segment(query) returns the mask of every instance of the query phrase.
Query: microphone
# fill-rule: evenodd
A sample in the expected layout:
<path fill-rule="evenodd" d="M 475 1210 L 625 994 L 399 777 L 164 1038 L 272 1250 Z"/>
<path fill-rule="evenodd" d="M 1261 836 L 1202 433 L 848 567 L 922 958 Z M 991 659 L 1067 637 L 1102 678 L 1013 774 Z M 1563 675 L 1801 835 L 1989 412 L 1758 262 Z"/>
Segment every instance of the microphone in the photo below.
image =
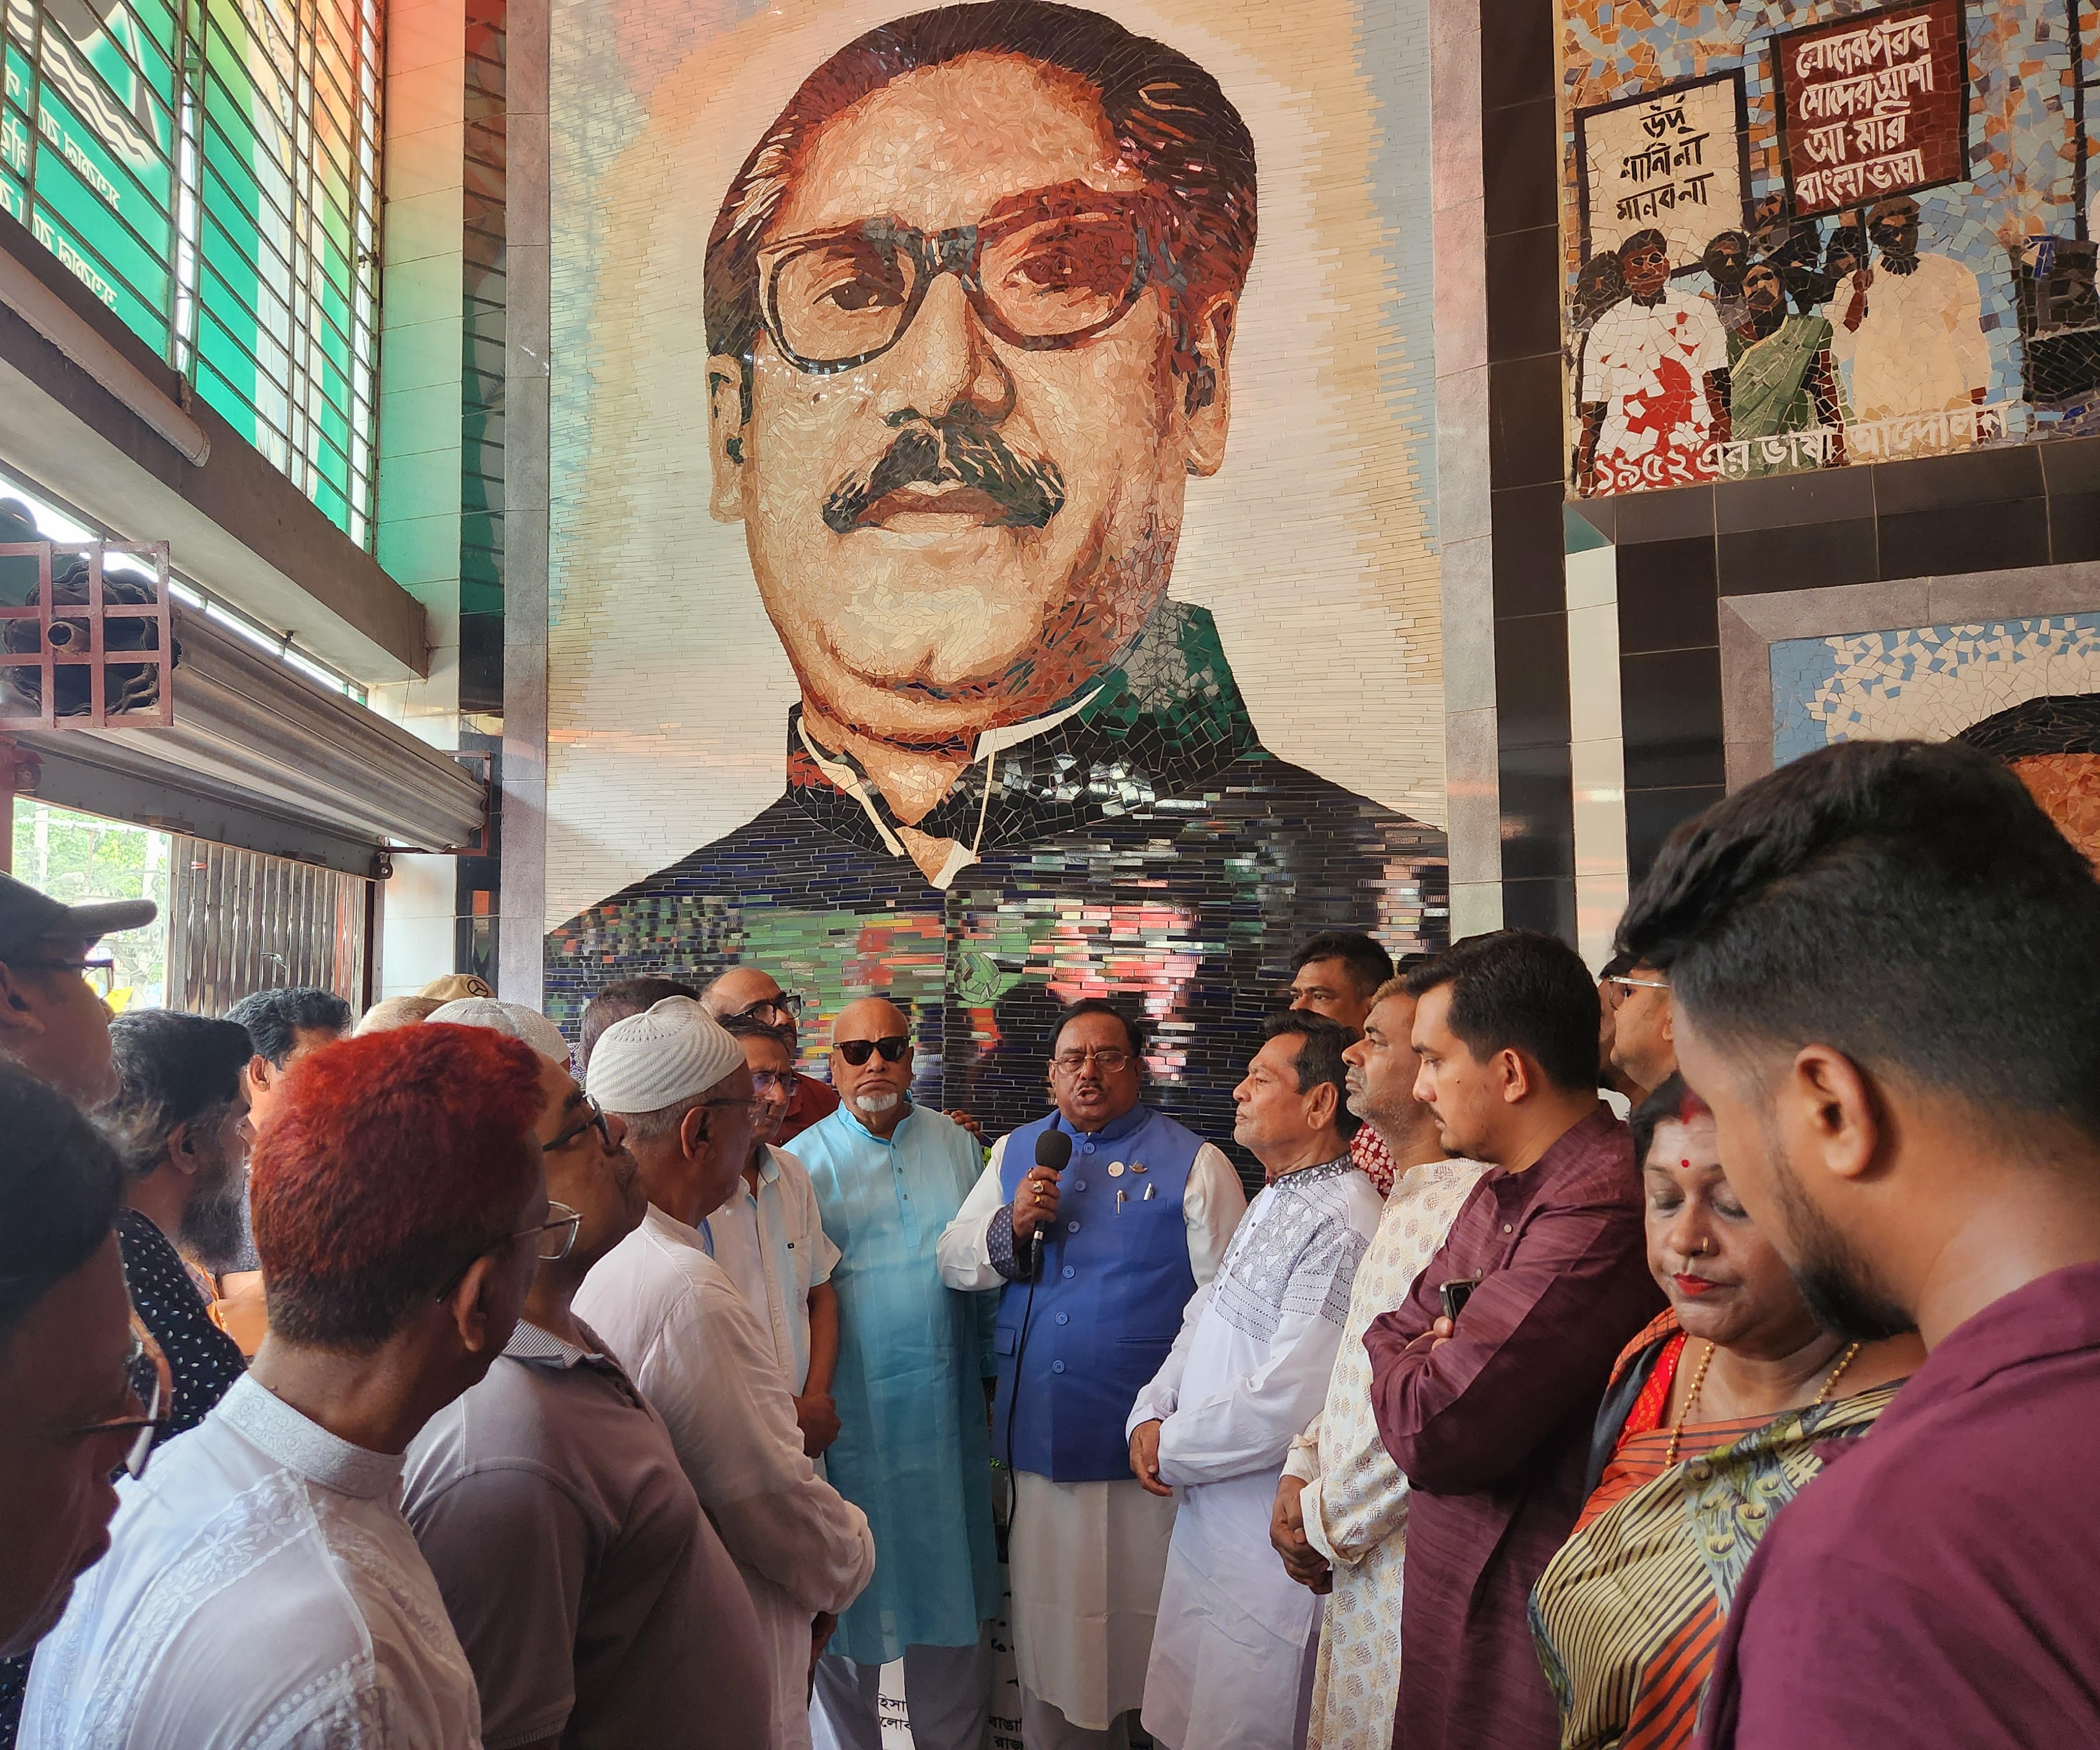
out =
<path fill-rule="evenodd" d="M 1034 1165 L 1061 1175 L 1070 1162 L 1073 1148 L 1071 1137 L 1059 1129 L 1049 1128 L 1039 1134 L 1035 1144 Z M 1044 1225 L 1039 1219 L 1031 1235 L 1029 1276 L 1031 1281 L 1039 1277 L 1044 1242 Z"/>

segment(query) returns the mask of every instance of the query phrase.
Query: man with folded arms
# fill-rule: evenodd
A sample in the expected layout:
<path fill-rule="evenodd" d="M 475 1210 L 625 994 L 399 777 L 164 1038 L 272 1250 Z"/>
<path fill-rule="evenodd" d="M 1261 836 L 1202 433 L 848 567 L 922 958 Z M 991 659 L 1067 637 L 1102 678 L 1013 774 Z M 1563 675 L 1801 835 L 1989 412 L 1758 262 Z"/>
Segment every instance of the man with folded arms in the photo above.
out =
<path fill-rule="evenodd" d="M 1465 939 L 1407 976 L 1417 1003 L 1410 1039 L 1420 1061 L 1416 1095 L 1433 1109 L 1445 1150 L 1491 1165 L 1402 1304 L 1373 1320 L 1365 1333 L 1372 1406 L 1383 1444 L 1410 1483 L 1396 1750 L 1556 1750 L 1560 1715 L 1534 1652 L 1528 1615 L 1530 1589 L 1573 1527 L 1582 1502 L 1592 1427 L 1615 1358 L 1663 1303 L 1648 1267 L 1642 1193 L 1627 1130 L 1597 1096 L 1599 998 L 1585 964 L 1567 944 L 1535 932 L 1507 930 Z M 1445 1285 L 1471 1294 L 1455 1324 L 1442 1314 Z"/>
<path fill-rule="evenodd" d="M 664 1423 L 571 1303 L 591 1267 L 638 1226 L 648 1206 L 636 1163 L 623 1145 L 621 1121 L 602 1115 L 562 1066 L 542 1057 L 537 1126 L 554 1221 L 512 1340 L 487 1378 L 435 1417 L 410 1447 L 403 1505 L 476 1676 L 487 1750 L 748 1750 L 769 1740 L 773 1694 L 748 1593 L 682 1469 Z"/>
<path fill-rule="evenodd" d="M 1398 1175 L 1356 1280 L 1322 1413 L 1294 1444 L 1277 1492 L 1271 1538 L 1292 1578 L 1326 1594 L 1306 1750 L 1389 1750 L 1402 1652 L 1398 1631 L 1409 1502 L 1408 1483 L 1381 1443 L 1370 1402 L 1370 1362 L 1361 1338 L 1371 1319 L 1402 1303 L 1485 1169 L 1480 1162 L 1447 1157 L 1432 1110 L 1414 1096 L 1420 1064 L 1410 1039 L 1417 1002 L 1398 978 L 1379 988 L 1365 1019 L 1364 1036 L 1346 1050 L 1349 1109 L 1380 1132 Z"/>
<path fill-rule="evenodd" d="M 1269 1546 L 1268 1527 L 1287 1450 L 1323 1403 L 1357 1269 L 1379 1220 L 1382 1200 L 1348 1150 L 1357 1122 L 1346 1109 L 1344 1051 L 1355 1032 L 1314 1012 L 1295 1012 L 1271 1017 L 1265 1041 L 1236 1091 L 1235 1139 L 1261 1161 L 1268 1182 L 1238 1226 L 1215 1278 L 1192 1298 L 1167 1360 L 1138 1395 L 1126 1423 L 1132 1472 L 1154 1494 L 1180 1489 L 1145 1691 L 1143 1725 L 1168 1750 L 1286 1750 L 1300 1739 L 1311 1689 L 1310 1651 L 1318 1627 L 1319 1600 L 1289 1579 Z"/>
<path fill-rule="evenodd" d="M 662 1417 L 695 1494 L 741 1571 L 756 1612 L 770 1697 L 774 1750 L 807 1750 L 807 1699 L 812 1661 L 835 1616 L 862 1593 L 875 1566 L 875 1547 L 864 1515 L 814 1471 L 770 1338 L 730 1278 L 710 1255 L 701 1224 L 729 1197 L 750 1154 L 753 1087 L 741 1048 L 695 1000 L 675 996 L 607 1029 L 594 1047 L 587 1084 L 598 1105 L 622 1119 L 650 1206 L 638 1225 L 593 1268 L 575 1299 L 575 1313 L 602 1338 Z"/>
<path fill-rule="evenodd" d="M 2089 1467 L 2100 1435 L 2100 893 L 2090 866 L 2000 760 L 1962 743 L 1858 741 L 1810 753 L 1723 800 L 1673 835 L 1630 904 L 1617 941 L 1669 979 L 1683 1073 L 1713 1109 L 1732 1188 L 1793 1271 L 1818 1319 L 1838 1336 L 1862 1342 L 1915 1328 L 1930 1353 L 1872 1430 L 1773 1521 L 1738 1588 L 1710 1680 L 1705 1741 L 1716 1750 L 1818 1750 L 1918 1744 L 1995 1750 L 2100 1743 L 2100 1639 L 2092 1606 L 2100 1520 Z"/>
<path fill-rule="evenodd" d="M 110 1553 L 82 1583 L 32 1669 L 20 1739 L 26 1750 L 191 1750 L 206 1745 L 381 1743 L 394 1750 L 470 1750 L 481 1740 L 474 1679 L 398 1501 L 405 1448 L 432 1415 L 480 1379 L 510 1338 L 549 1220 L 540 1151 L 532 1133 L 541 1105 L 539 1061 L 525 1045 L 474 1029 L 428 1025 L 332 1045 L 294 1068 L 253 1162 L 251 1208 L 268 1289 L 269 1331 L 251 1368 L 199 1426 L 166 1446 L 143 1479 L 122 1483 Z"/>

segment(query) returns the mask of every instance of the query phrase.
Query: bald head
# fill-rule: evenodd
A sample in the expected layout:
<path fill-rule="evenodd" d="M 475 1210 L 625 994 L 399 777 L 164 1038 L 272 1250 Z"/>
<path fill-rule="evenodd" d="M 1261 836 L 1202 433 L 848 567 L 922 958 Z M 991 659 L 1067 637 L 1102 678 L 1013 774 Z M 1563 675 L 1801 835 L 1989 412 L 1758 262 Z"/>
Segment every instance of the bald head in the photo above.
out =
<path fill-rule="evenodd" d="M 835 1019 L 832 1033 L 834 1045 L 857 1039 L 878 1039 L 886 1036 L 908 1035 L 910 1022 L 900 1007 L 885 998 L 871 997 L 858 999 L 846 1005 Z"/>
<path fill-rule="evenodd" d="M 832 1028 L 832 1079 L 848 1110 L 875 1135 L 888 1137 L 906 1113 L 913 1065 L 908 1019 L 898 1007 L 882 998 L 865 998 L 848 1004 L 836 1018 Z"/>
<path fill-rule="evenodd" d="M 757 966 L 737 966 L 722 973 L 705 988 L 700 998 L 705 1009 L 719 1020 L 739 1015 L 787 1031 L 792 1059 L 795 1052 L 800 1002 L 787 994 L 771 975 Z"/>

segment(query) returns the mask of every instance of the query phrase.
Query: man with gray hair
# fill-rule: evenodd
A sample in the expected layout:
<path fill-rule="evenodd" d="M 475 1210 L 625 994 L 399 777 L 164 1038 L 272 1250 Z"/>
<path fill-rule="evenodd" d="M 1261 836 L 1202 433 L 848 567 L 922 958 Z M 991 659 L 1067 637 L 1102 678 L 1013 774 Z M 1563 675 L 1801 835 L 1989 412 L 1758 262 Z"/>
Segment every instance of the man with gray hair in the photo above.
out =
<path fill-rule="evenodd" d="M 805 1750 L 810 1743 L 806 1699 L 812 1661 L 828 1636 L 833 1618 L 861 1594 L 876 1563 L 867 1517 L 818 1475 L 806 1455 L 792 1397 L 757 1315 L 713 1257 L 702 1224 L 730 1197 L 750 1155 L 753 1087 L 741 1047 L 695 1000 L 674 996 L 611 1026 L 595 1042 L 587 1088 L 602 1108 L 621 1118 L 651 1205 L 640 1225 L 593 1267 L 574 1302 L 575 1314 L 599 1333 L 664 1420 L 682 1464 L 749 1588 L 770 1668 L 774 1750 Z"/>

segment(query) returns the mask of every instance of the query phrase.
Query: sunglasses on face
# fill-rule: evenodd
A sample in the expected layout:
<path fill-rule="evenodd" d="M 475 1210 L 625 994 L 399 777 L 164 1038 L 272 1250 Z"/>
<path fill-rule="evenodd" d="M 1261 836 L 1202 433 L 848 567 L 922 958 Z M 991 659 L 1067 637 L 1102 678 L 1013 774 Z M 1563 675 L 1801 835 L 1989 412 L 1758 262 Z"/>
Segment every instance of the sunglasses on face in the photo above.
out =
<path fill-rule="evenodd" d="M 876 1040 L 851 1040 L 840 1043 L 835 1048 L 849 1065 L 859 1067 L 867 1063 L 872 1053 L 879 1051 L 885 1062 L 894 1064 L 902 1058 L 911 1045 L 908 1036 L 887 1036 Z"/>

